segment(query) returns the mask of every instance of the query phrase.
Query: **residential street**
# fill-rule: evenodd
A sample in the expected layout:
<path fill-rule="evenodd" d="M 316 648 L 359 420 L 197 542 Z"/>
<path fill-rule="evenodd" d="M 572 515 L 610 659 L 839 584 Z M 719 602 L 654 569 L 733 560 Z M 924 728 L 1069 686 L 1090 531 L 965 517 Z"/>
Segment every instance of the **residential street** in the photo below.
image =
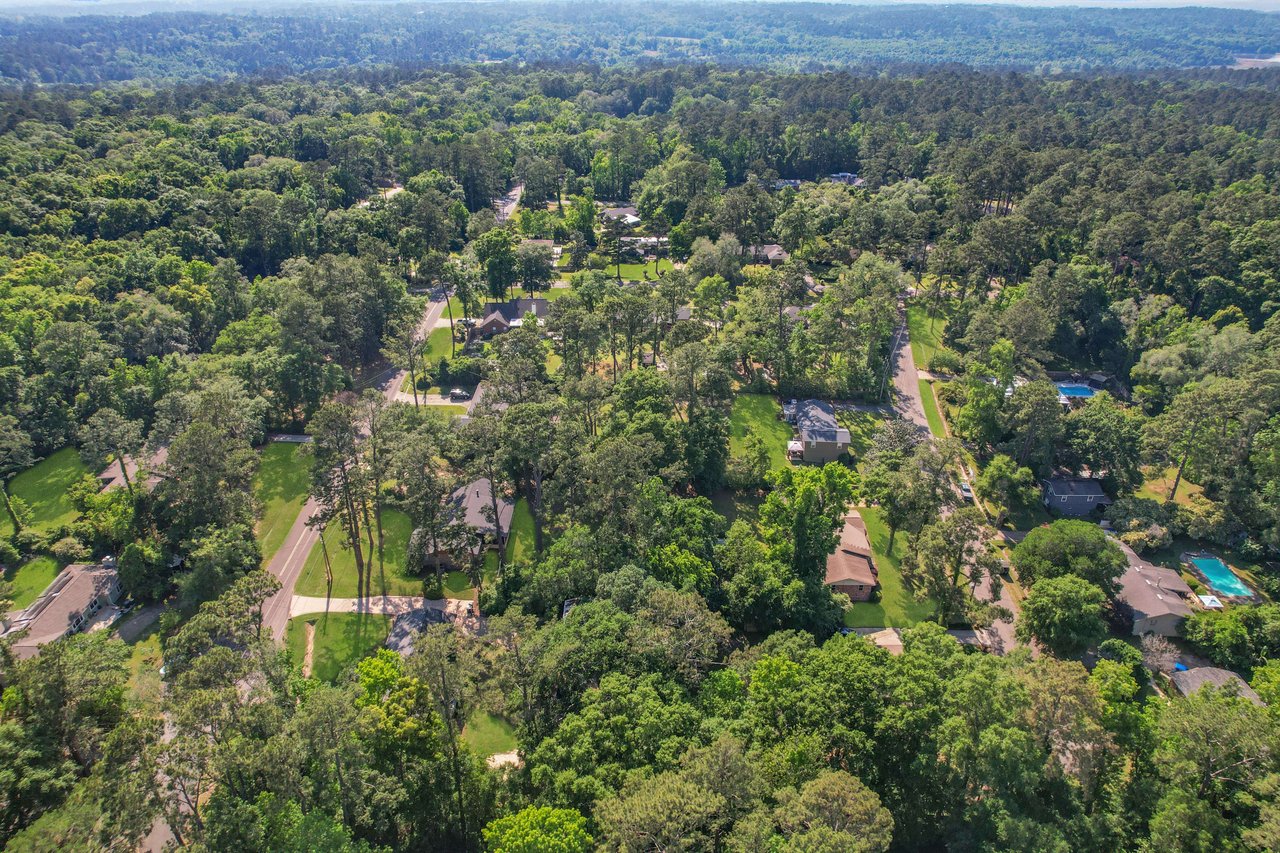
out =
<path fill-rule="evenodd" d="M 315 500 L 308 500 L 291 527 L 283 544 L 265 568 L 281 581 L 282 588 L 264 604 L 264 623 L 278 643 L 283 643 L 288 622 L 292 614 L 293 591 L 305 565 L 307 559 L 318 538 L 318 531 L 307 526 L 307 521 L 319 508 Z M 395 370 L 383 374 L 372 387 L 379 387 L 390 401 L 394 401 L 408 374 L 408 370 Z M 445 309 L 447 299 L 438 299 L 429 303 L 419 328 L 425 339 Z"/>
<path fill-rule="evenodd" d="M 913 360 L 907 324 L 904 315 L 902 324 L 897 332 L 895 348 L 892 354 L 892 365 L 894 389 L 892 397 L 895 409 L 901 417 L 927 430 L 928 424 L 920 395 L 917 369 Z"/>

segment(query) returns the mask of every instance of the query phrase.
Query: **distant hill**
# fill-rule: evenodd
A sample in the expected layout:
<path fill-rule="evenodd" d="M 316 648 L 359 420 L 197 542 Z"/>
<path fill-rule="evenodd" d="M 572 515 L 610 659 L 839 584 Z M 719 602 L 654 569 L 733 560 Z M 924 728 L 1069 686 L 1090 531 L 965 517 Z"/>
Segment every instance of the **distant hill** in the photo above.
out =
<path fill-rule="evenodd" d="M 59 18 L 22 16 L 0 19 L 0 80 L 10 83 L 95 83 L 136 79 L 167 81 L 306 72 L 339 67 L 487 62 L 585 62 L 606 65 L 676 62 L 710 62 L 812 70 L 893 63 L 947 63 L 1053 71 L 1231 66 L 1238 56 L 1265 56 L 1280 52 L 1280 16 L 1241 10 L 1194 8 L 1173 9 L 1023 8 L 1004 6 L 867 6 L 806 3 L 754 3 L 628 2 L 610 3 L 406 3 L 319 7 L 291 11 L 270 7 L 260 13 L 160 12 L 134 16 L 80 15 Z"/>

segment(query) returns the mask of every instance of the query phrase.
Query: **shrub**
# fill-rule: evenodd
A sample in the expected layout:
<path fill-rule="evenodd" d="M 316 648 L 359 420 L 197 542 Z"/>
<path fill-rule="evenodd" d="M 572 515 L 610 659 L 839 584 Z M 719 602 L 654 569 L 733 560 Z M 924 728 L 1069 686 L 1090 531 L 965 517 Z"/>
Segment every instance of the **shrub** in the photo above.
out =
<path fill-rule="evenodd" d="M 1146 498 L 1124 497 L 1114 502 L 1106 511 L 1104 516 L 1111 524 L 1120 539 L 1139 553 L 1164 547 L 1172 542 L 1172 533 L 1169 526 L 1172 513 L 1169 509 L 1156 500 Z"/>
<path fill-rule="evenodd" d="M 959 355 L 949 350 L 939 350 L 930 359 L 927 364 L 927 370 L 933 374 L 957 375 L 963 371 L 963 361 Z"/>
<path fill-rule="evenodd" d="M 0 539 L 0 568 L 10 568 L 16 566 L 20 559 L 20 555 L 13 542 L 7 539 Z"/>
<path fill-rule="evenodd" d="M 82 542 L 71 536 L 64 536 L 51 546 L 50 553 L 60 562 L 66 564 L 81 562 L 90 556 L 90 551 Z"/>

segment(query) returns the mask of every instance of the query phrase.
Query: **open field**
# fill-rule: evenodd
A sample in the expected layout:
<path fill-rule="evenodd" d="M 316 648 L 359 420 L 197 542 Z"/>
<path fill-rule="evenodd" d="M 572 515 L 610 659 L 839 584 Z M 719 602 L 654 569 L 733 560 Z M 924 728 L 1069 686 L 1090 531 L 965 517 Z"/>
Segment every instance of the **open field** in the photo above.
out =
<path fill-rule="evenodd" d="M 365 554 L 367 561 L 372 564 L 372 595 L 421 595 L 423 591 L 423 578 L 408 574 L 405 570 L 407 545 L 411 529 L 409 518 L 396 510 L 384 509 L 382 514 L 384 533 L 384 566 L 379 570 L 376 552 L 372 556 Z M 351 598 L 357 596 L 357 581 L 354 552 L 342 545 L 343 533 L 338 523 L 330 523 L 325 534 L 334 580 L 331 598 Z M 322 550 L 318 542 L 309 555 L 295 589 L 297 595 L 322 597 L 326 595 L 326 577 Z M 362 539 L 362 552 L 368 552 L 368 539 Z"/>
<path fill-rule="evenodd" d="M 762 394 L 740 394 L 735 397 L 730 417 L 730 454 L 740 456 L 746 452 L 746 438 L 749 429 L 754 428 L 768 449 L 771 469 L 779 469 L 787 466 L 786 447 L 793 434 L 792 427 L 781 419 L 781 406 L 774 396 Z"/>
<path fill-rule="evenodd" d="M 306 652 L 306 623 L 312 623 L 315 628 L 311 676 L 321 681 L 333 681 L 347 669 L 372 653 L 384 643 L 391 627 L 391 618 L 380 614 L 356 613 L 331 613 L 327 614 L 312 614 L 291 619 L 287 627 L 286 645 L 295 664 L 302 667 Z"/>
<path fill-rule="evenodd" d="M 906 534 L 900 531 L 895 539 L 893 552 L 888 551 L 889 530 L 877 508 L 860 508 L 859 511 L 865 521 L 875 560 L 881 588 L 879 602 L 859 602 L 852 604 L 845 614 L 845 624 L 850 627 L 906 627 L 931 618 L 934 608 L 932 601 L 917 601 L 906 586 L 899 566 L 906 551 Z"/>
<path fill-rule="evenodd" d="M 13 584 L 13 609 L 22 609 L 31 604 L 55 578 L 62 568 L 53 556 L 42 555 L 35 557 L 13 571 L 6 573 L 5 579 Z"/>
<path fill-rule="evenodd" d="M 1177 468 L 1171 466 L 1162 470 L 1151 467 L 1144 468 L 1145 482 L 1135 493 L 1137 497 L 1151 499 L 1163 503 L 1167 500 L 1176 476 Z M 1182 505 L 1189 505 L 1193 498 L 1203 494 L 1203 488 L 1191 482 L 1184 476 L 1179 484 L 1175 503 Z"/>
<path fill-rule="evenodd" d="M 611 264 L 606 268 L 607 272 L 612 273 L 623 280 L 632 281 L 645 281 L 645 272 L 647 271 L 651 280 L 657 279 L 659 273 L 665 274 L 675 267 L 670 259 L 663 258 L 655 262 L 643 263 L 624 263 L 619 266 Z"/>
<path fill-rule="evenodd" d="M 75 449 L 63 448 L 26 470 L 13 477 L 7 485 L 8 495 L 23 499 L 31 511 L 31 528 L 49 530 L 74 521 L 77 514 L 66 491 L 88 471 Z M 0 536 L 8 536 L 13 534 L 12 523 L 7 514 L 0 510 Z"/>
<path fill-rule="evenodd" d="M 306 500 L 309 483 L 310 458 L 301 452 L 302 445 L 294 442 L 273 442 L 262 448 L 259 466 L 254 483 L 254 493 L 261 507 L 261 516 L 257 525 L 257 535 L 261 547 L 264 564 L 270 561 L 283 542 Z"/>

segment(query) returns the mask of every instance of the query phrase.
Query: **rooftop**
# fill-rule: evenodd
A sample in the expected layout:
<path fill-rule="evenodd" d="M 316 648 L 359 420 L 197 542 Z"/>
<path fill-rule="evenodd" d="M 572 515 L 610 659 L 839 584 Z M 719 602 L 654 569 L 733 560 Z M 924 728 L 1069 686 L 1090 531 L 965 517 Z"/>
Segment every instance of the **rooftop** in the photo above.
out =
<path fill-rule="evenodd" d="M 1082 477 L 1054 477 L 1044 481 L 1054 494 L 1062 496 L 1077 496 L 1082 497 L 1105 498 L 1106 495 L 1097 479 Z"/>
<path fill-rule="evenodd" d="M 1213 667 L 1197 667 L 1186 670 L 1170 673 L 1169 677 L 1180 694 L 1184 696 L 1190 696 L 1206 686 L 1210 686 L 1221 689 L 1235 689 L 1238 695 L 1258 705 L 1263 704 L 1260 698 L 1239 675 L 1229 670 Z"/>
<path fill-rule="evenodd" d="M 111 592 L 117 581 L 116 569 L 100 565 L 72 564 L 61 571 L 39 597 L 24 610 L 12 615 L 6 635 L 23 631 L 27 634 L 15 643 L 14 650 L 20 658 L 33 656 L 40 646 L 54 641 L 70 632 L 86 627 L 85 613 L 93 603 L 105 596 L 112 598 Z M 114 616 L 114 612 L 106 612 L 105 617 Z"/>
<path fill-rule="evenodd" d="M 488 519 L 485 509 L 493 507 L 490 481 L 486 478 L 480 478 L 453 492 L 452 501 L 459 511 L 460 519 L 479 532 L 486 535 L 494 533 L 493 523 Z M 497 501 L 498 511 L 498 518 L 501 528 L 505 532 L 509 531 L 514 510 L 514 501 L 504 496 L 499 496 Z"/>
<path fill-rule="evenodd" d="M 809 399 L 800 402 L 797 407 L 795 424 L 803 440 L 810 441 L 833 442 L 847 445 L 850 441 L 850 431 L 838 426 L 833 405 L 824 401 Z"/>
<path fill-rule="evenodd" d="M 1132 608 L 1137 618 L 1152 617 L 1164 615 L 1189 616 L 1192 612 L 1185 597 L 1191 595 L 1191 589 L 1176 571 L 1131 559 L 1128 567 L 1120 579 L 1120 598 Z"/>
<path fill-rule="evenodd" d="M 841 533 L 840 541 L 834 553 L 827 558 L 825 584 L 854 583 L 870 586 L 876 585 L 878 581 L 865 524 L 858 512 L 850 512 L 846 517 Z"/>

